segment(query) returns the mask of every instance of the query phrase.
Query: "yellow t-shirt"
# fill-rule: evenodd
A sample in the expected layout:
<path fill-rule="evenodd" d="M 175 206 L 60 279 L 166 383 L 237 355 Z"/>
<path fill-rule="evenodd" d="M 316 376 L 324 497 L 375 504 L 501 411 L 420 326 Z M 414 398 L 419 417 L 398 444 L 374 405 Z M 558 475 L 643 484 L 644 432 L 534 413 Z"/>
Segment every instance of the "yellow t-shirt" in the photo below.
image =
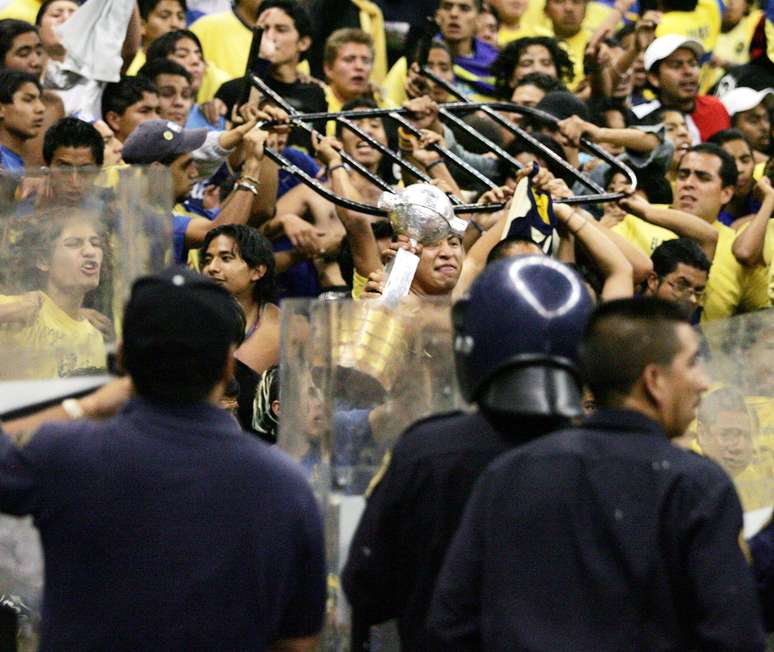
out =
<path fill-rule="evenodd" d="M 497 36 L 498 47 L 503 48 L 509 43 L 520 38 L 531 36 L 535 34 L 534 28 L 526 27 L 522 18 L 519 29 L 510 29 L 501 26 L 498 31 Z"/>
<path fill-rule="evenodd" d="M 698 40 L 703 45 L 705 52 L 713 52 L 717 42 L 721 27 L 721 11 L 718 0 L 698 0 L 695 11 L 675 11 L 664 13 L 656 29 L 656 36 L 658 37 L 670 34 L 677 34 Z"/>
<path fill-rule="evenodd" d="M 352 290 L 351 294 L 353 299 L 358 300 L 360 299 L 362 293 L 366 286 L 368 279 L 362 276 L 355 270 L 353 273 L 353 277 Z"/>
<path fill-rule="evenodd" d="M 146 53 L 141 49 L 136 52 L 136 54 L 132 61 L 128 67 L 125 74 L 128 76 L 136 76 L 139 71 L 142 67 L 147 61 Z"/>
<path fill-rule="evenodd" d="M 520 24 L 527 32 L 524 36 L 545 35 L 546 29 L 552 35 L 553 31 L 551 22 L 545 14 L 545 0 L 534 0 L 528 3 L 527 8 L 521 18 Z M 582 24 L 582 29 L 590 33 L 594 33 L 613 10 L 609 5 L 595 0 L 590 0 L 586 6 L 586 14 Z"/>
<path fill-rule="evenodd" d="M 71 375 L 79 370 L 90 368 L 106 369 L 106 350 L 101 333 L 85 319 L 75 320 L 58 307 L 45 293 L 41 292 L 42 302 L 33 323 L 20 328 L 12 324 L 0 325 L 0 346 L 4 363 L 0 377 L 18 379 L 47 379 Z M 0 305 L 9 305 L 20 298 L 15 296 L 0 295 Z"/>
<path fill-rule="evenodd" d="M 38 0 L 12 0 L 0 10 L 0 19 L 7 19 L 11 18 L 25 21 L 34 25 L 36 17 L 42 3 Z"/>
<path fill-rule="evenodd" d="M 733 257 L 732 246 L 737 233 L 717 220 L 712 226 L 720 233 L 707 284 L 702 315 L 702 322 L 731 316 L 736 313 L 759 309 L 766 306 L 766 280 L 762 270 L 765 268 L 747 270 Z M 649 223 L 634 216 L 628 214 L 621 222 L 613 227 L 614 231 L 631 242 L 649 256 L 662 242 L 678 237 L 672 231 Z"/>
<path fill-rule="evenodd" d="M 650 223 L 635 216 L 627 214 L 622 221 L 612 227 L 612 230 L 629 241 L 636 246 L 646 255 L 650 257 L 653 251 L 664 241 L 677 238 L 678 236 L 670 230 Z"/>
<path fill-rule="evenodd" d="M 206 60 L 214 64 L 228 75 L 230 80 L 244 75 L 245 70 L 252 40 L 252 32 L 237 17 L 232 10 L 201 17 L 192 24 L 191 30 L 199 37 Z"/>
<path fill-rule="evenodd" d="M 749 49 L 755 29 L 763 14 L 763 10 L 757 9 L 752 11 L 741 19 L 737 25 L 728 32 L 719 34 L 715 46 L 714 53 L 721 59 L 737 65 L 748 63 L 750 58 Z"/>

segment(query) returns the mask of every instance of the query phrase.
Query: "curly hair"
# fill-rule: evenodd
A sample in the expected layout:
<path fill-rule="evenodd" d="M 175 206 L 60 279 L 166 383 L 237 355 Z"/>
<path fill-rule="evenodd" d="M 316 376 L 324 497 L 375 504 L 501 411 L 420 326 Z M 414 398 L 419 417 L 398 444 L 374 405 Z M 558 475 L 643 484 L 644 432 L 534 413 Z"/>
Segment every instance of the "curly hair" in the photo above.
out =
<path fill-rule="evenodd" d="M 510 100 L 515 86 L 512 81 L 514 72 L 521 57 L 530 46 L 541 46 L 547 49 L 557 71 L 557 79 L 565 84 L 571 81 L 573 77 L 573 62 L 569 55 L 559 44 L 556 39 L 549 37 L 525 37 L 509 42 L 501 51 L 490 69 L 495 79 L 496 96 Z"/>

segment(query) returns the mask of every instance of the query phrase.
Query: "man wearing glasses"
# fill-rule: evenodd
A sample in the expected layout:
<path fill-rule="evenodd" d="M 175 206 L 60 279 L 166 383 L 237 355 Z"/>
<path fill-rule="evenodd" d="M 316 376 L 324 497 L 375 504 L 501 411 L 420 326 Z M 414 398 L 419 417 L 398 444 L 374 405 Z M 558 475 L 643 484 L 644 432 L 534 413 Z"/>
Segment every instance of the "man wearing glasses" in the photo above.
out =
<path fill-rule="evenodd" d="M 656 248 L 651 256 L 653 270 L 648 275 L 642 292 L 643 296 L 650 296 L 684 305 L 689 315 L 698 318 L 698 311 L 703 301 L 711 264 L 706 254 L 694 240 L 687 238 L 678 238 L 665 241 Z"/>

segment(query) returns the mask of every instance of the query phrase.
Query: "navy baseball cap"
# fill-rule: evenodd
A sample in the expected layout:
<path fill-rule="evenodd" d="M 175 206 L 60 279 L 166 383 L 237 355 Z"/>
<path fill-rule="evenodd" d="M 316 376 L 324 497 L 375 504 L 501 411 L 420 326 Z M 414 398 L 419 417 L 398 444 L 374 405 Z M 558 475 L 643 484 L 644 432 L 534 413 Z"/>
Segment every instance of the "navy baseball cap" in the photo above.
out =
<path fill-rule="evenodd" d="M 195 351 L 201 347 L 216 346 L 225 349 L 241 340 L 239 314 L 233 298 L 224 288 L 202 275 L 179 265 L 169 268 L 158 274 L 139 278 L 134 284 L 126 307 L 124 321 L 124 333 L 125 347 L 135 350 L 161 348 L 172 346 Z"/>
<path fill-rule="evenodd" d="M 207 128 L 191 129 L 184 129 L 174 122 L 162 120 L 152 120 L 141 123 L 134 129 L 123 145 L 122 157 L 125 162 L 131 164 L 148 164 L 162 161 L 194 151 L 203 145 L 208 132 Z"/>

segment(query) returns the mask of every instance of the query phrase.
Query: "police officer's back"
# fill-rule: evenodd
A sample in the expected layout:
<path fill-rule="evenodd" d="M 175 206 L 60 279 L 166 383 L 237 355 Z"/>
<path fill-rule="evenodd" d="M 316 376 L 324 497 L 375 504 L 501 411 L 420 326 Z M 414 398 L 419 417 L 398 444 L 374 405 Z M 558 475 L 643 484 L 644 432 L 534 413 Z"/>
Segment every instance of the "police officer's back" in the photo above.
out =
<path fill-rule="evenodd" d="M 541 256 L 512 258 L 493 265 L 476 281 L 469 298 L 457 303 L 453 310 L 458 375 L 465 398 L 478 404 L 480 411 L 472 414 L 457 413 L 437 416 L 418 423 L 404 433 L 387 460 L 383 477 L 378 478 L 352 543 L 343 576 L 343 585 L 353 608 L 354 649 L 365 646 L 368 626 L 397 617 L 403 650 L 437 650 L 426 631 L 426 617 L 433 588 L 444 555 L 476 478 L 493 459 L 507 450 L 562 425 L 580 412 L 580 387 L 575 366 L 579 337 L 590 309 L 590 300 L 579 278 L 566 266 Z"/>
<path fill-rule="evenodd" d="M 439 577 L 431 609 L 430 626 L 448 650 L 734 650 L 763 650 L 763 633 L 750 570 L 738 545 L 743 516 L 732 482 L 715 463 L 672 445 L 669 440 L 682 434 L 691 421 L 707 381 L 697 360 L 698 340 L 677 307 L 651 298 L 605 303 L 592 318 L 580 351 L 587 381 L 602 409 L 576 428 L 556 432 L 504 455 L 484 472 L 474 490 Z"/>

